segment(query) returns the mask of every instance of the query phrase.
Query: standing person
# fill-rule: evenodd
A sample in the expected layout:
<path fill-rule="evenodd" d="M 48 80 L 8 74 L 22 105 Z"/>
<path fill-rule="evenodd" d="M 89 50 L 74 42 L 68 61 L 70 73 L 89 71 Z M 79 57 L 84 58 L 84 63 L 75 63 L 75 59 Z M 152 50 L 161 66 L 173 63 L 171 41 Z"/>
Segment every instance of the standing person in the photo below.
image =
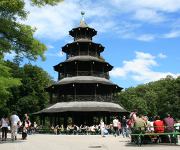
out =
<path fill-rule="evenodd" d="M 37 132 L 37 128 L 38 126 L 36 122 L 34 122 L 33 125 L 33 133 L 32 131 L 33 134 Z"/>
<path fill-rule="evenodd" d="M 9 120 L 7 116 L 8 115 L 4 115 L 4 117 L 2 117 L 1 121 L 2 135 L 2 141 L 6 141 L 7 140 L 7 136 L 8 128 Z"/>
<path fill-rule="evenodd" d="M 104 133 L 105 125 L 102 119 L 101 118 L 100 124 L 101 136 L 104 137 L 105 137 Z"/>
<path fill-rule="evenodd" d="M 133 128 L 137 118 L 137 109 L 136 109 L 130 113 L 129 122 L 131 122 L 127 124 L 131 127 L 129 128 Z"/>
<path fill-rule="evenodd" d="M 26 121 L 23 121 L 22 126 L 22 140 L 26 140 L 27 138 L 27 134 Z"/>
<path fill-rule="evenodd" d="M 118 119 L 118 137 L 122 132 L 122 126 L 120 121 Z"/>
<path fill-rule="evenodd" d="M 116 116 L 113 120 L 113 128 L 115 133 L 114 134 L 115 138 L 118 134 L 118 122 L 119 122 Z"/>
<path fill-rule="evenodd" d="M 11 128 L 11 137 L 12 141 L 17 140 L 17 135 L 18 125 L 20 125 L 20 120 L 18 116 L 17 116 L 15 111 L 11 113 L 13 114 L 10 116 Z"/>
<path fill-rule="evenodd" d="M 123 116 L 122 121 L 122 133 L 123 137 L 129 137 L 128 132 L 127 123 L 126 116 Z"/>
<path fill-rule="evenodd" d="M 25 126 L 27 130 L 27 133 L 30 134 L 31 132 L 31 122 L 29 117 L 28 114 L 24 114 L 25 118 Z"/>

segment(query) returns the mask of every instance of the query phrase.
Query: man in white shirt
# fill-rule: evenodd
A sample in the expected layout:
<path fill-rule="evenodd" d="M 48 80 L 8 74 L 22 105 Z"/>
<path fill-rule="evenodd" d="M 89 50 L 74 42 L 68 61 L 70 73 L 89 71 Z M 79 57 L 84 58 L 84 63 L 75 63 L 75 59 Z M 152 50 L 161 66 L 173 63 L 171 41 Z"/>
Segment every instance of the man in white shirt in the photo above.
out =
<path fill-rule="evenodd" d="M 17 140 L 17 133 L 18 125 L 20 125 L 20 120 L 18 116 L 17 117 L 16 112 L 13 112 L 11 116 L 10 115 L 11 129 L 11 139 L 14 140 L 12 141 Z"/>

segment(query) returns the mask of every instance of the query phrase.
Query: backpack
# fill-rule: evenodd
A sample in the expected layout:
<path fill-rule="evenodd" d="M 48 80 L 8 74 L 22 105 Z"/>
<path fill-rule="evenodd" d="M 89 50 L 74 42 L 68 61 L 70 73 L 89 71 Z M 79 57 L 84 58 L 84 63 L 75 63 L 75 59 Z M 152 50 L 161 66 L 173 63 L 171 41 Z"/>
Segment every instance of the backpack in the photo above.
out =
<path fill-rule="evenodd" d="M 131 118 L 127 120 L 127 124 L 130 128 L 132 126 L 132 122 L 133 123 Z"/>

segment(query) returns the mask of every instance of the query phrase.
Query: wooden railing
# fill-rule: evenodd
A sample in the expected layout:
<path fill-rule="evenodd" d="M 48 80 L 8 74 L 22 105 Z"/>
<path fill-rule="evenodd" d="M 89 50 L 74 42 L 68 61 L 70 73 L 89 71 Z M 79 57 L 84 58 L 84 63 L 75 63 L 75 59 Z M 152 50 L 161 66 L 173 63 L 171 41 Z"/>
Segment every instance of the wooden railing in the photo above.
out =
<path fill-rule="evenodd" d="M 116 97 L 112 95 L 103 96 L 101 95 L 66 95 L 62 96 L 61 95 L 58 99 L 57 97 L 57 101 L 61 102 L 64 101 L 62 102 L 75 101 L 92 101 L 107 102 L 115 102 L 116 104 L 117 100 Z"/>
<path fill-rule="evenodd" d="M 62 73 L 60 74 L 60 78 L 58 79 L 62 79 L 66 77 L 81 76 L 93 76 L 100 77 L 104 78 L 109 79 L 109 73 L 100 72 L 94 71 L 76 71 L 76 72 Z"/>

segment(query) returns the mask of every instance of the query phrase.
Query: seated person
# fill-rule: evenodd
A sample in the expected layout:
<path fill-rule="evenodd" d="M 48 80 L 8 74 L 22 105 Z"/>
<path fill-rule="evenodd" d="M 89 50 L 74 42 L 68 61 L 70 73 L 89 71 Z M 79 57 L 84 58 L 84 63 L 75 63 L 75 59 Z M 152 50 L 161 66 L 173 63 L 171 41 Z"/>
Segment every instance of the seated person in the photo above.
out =
<path fill-rule="evenodd" d="M 138 117 L 137 115 L 136 120 L 134 124 L 134 132 L 132 133 L 140 133 L 145 132 L 146 124 L 144 120 L 143 121 L 143 116 Z"/>
<path fill-rule="evenodd" d="M 64 128 L 63 123 L 60 128 L 60 133 L 63 134 L 64 132 Z"/>
<path fill-rule="evenodd" d="M 79 130 L 79 127 L 78 126 L 74 124 L 73 127 L 73 134 L 78 134 Z"/>
<path fill-rule="evenodd" d="M 60 125 L 56 125 L 54 129 L 54 134 L 57 135 L 58 134 L 59 126 Z"/>
<path fill-rule="evenodd" d="M 90 133 L 91 134 L 95 134 L 95 125 L 93 125 L 89 127 Z"/>
<path fill-rule="evenodd" d="M 165 126 L 165 131 L 168 132 L 173 132 L 174 130 L 174 122 L 175 124 L 174 120 L 170 114 L 167 114 L 167 116 L 164 120 L 164 123 L 166 127 Z"/>
<path fill-rule="evenodd" d="M 154 132 L 157 133 L 164 133 L 165 130 L 164 123 L 162 120 L 161 121 L 159 116 L 156 116 L 155 120 L 153 124 L 154 128 Z M 158 135 L 160 136 L 156 136 L 156 138 L 155 143 L 160 142 L 164 142 L 162 143 L 166 142 L 165 143 L 168 141 L 168 137 L 165 135 Z"/>
<path fill-rule="evenodd" d="M 131 128 L 133 134 L 136 134 L 145 133 L 146 125 L 145 121 L 143 120 L 143 116 L 136 116 L 136 118 L 133 128 Z M 137 136 L 131 136 L 131 142 L 138 142 L 139 141 Z M 141 137 L 141 142 L 144 141 L 144 137 Z"/>
<path fill-rule="evenodd" d="M 74 129 L 74 126 L 70 124 L 69 124 L 66 129 L 67 133 L 68 134 L 72 134 Z"/>
<path fill-rule="evenodd" d="M 180 132 L 180 120 L 176 121 L 176 123 L 174 125 L 174 127 L 176 131 Z"/>
<path fill-rule="evenodd" d="M 160 116 L 156 116 L 155 120 L 153 124 L 154 128 L 154 132 L 157 133 L 164 133 L 164 123 L 161 119 L 160 121 Z"/>

